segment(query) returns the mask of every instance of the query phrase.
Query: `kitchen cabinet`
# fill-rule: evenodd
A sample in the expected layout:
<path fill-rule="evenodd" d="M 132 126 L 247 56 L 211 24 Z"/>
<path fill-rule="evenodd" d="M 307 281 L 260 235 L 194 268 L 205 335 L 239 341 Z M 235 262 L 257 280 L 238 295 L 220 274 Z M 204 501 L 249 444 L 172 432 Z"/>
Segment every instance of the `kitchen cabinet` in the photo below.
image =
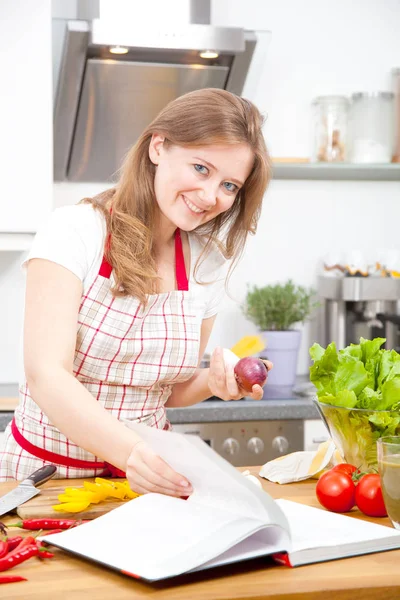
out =
<path fill-rule="evenodd" d="M 391 181 L 400 181 L 400 164 L 395 163 L 383 164 L 364 164 L 342 163 L 314 163 L 305 162 L 282 163 L 278 162 L 273 164 L 273 179 L 280 179 L 305 180 L 352 180 Z"/>
<path fill-rule="evenodd" d="M 51 0 L 20 0 L 16 2 L 0 2 L 0 52 L 2 59 L 0 109 L 2 191 L 1 198 L 0 250 L 24 250 L 30 240 L 29 235 L 33 234 L 52 206 L 52 74 L 51 51 Z M 10 234 L 19 234 L 13 243 L 10 238 Z"/>

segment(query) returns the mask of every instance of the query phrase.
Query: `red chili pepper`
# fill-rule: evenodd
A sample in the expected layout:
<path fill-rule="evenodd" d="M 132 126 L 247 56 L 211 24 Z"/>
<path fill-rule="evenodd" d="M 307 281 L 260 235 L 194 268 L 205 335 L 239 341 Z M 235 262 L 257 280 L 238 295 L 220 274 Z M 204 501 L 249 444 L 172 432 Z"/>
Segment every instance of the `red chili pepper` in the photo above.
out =
<path fill-rule="evenodd" d="M 27 536 L 23 538 L 22 537 L 20 542 L 13 550 L 9 551 L 8 555 L 13 554 L 16 552 L 18 552 L 24 548 L 31 545 L 36 545 L 36 539 L 31 536 Z"/>
<path fill-rule="evenodd" d="M 8 551 L 14 550 L 21 542 L 24 538 L 20 536 L 15 536 L 7 539 L 8 545 Z"/>
<path fill-rule="evenodd" d="M 1 558 L 7 554 L 9 550 L 9 545 L 8 541 L 5 541 L 1 540 L 0 543 L 0 558 Z"/>
<path fill-rule="evenodd" d="M 10 583 L 23 581 L 27 581 L 27 579 L 23 577 L 19 576 L 0 576 L 0 584 L 6 583 Z"/>
<path fill-rule="evenodd" d="M 53 529 L 55 530 L 51 530 L 47 531 L 47 529 L 45 534 L 46 536 L 51 535 L 56 533 L 60 533 L 64 531 L 63 529 Z"/>
<path fill-rule="evenodd" d="M 33 556 L 38 556 L 39 550 L 36 545 L 26 546 L 19 551 L 11 552 L 6 556 L 0 559 L 0 571 L 5 571 L 15 566 L 24 562 Z"/>
<path fill-rule="evenodd" d="M 38 557 L 41 559 L 49 558 L 53 558 L 55 554 L 47 550 L 47 547 L 41 542 L 37 542 L 39 551 Z"/>
<path fill-rule="evenodd" d="M 29 530 L 37 530 L 44 529 L 42 530 L 53 529 L 60 529 L 65 530 L 88 521 L 69 519 L 28 519 L 12 524 L 8 525 L 8 527 L 18 527 L 23 528 Z"/>

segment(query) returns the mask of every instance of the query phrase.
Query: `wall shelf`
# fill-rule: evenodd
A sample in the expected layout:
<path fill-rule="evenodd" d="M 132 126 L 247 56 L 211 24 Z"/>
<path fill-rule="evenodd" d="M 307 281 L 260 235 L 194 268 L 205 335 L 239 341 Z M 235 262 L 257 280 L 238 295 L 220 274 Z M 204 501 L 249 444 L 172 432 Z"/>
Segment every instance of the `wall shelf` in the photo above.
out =
<path fill-rule="evenodd" d="M 312 180 L 349 180 L 390 181 L 400 181 L 400 163 L 378 164 L 330 163 L 278 163 L 273 164 L 273 179 Z"/>
<path fill-rule="evenodd" d="M 13 233 L 9 232 L 0 232 L 0 252 L 4 251 L 17 252 L 21 252 L 30 249 L 32 243 L 35 235 L 34 233 L 23 233 L 17 232 Z"/>

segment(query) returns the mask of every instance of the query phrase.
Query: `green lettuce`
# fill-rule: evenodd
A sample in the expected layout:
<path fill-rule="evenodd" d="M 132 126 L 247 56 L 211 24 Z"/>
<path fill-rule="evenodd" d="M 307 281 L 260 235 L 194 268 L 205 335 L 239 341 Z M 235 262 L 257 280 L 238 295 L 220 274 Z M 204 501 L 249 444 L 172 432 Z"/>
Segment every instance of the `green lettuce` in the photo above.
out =
<path fill-rule="evenodd" d="M 400 354 L 393 350 L 381 349 L 386 339 L 378 338 L 371 340 L 360 338 L 360 344 L 352 344 L 338 352 L 334 343 L 329 344 L 326 349 L 315 343 L 310 349 L 310 355 L 313 361 L 310 371 L 310 380 L 316 387 L 320 410 L 324 416 L 336 445 L 347 461 L 366 470 L 376 469 L 376 440 L 386 435 L 400 435 Z"/>
<path fill-rule="evenodd" d="M 360 344 L 352 344 L 343 349 L 338 351 L 334 342 L 328 345 L 326 349 L 315 343 L 310 349 L 310 355 L 314 363 L 310 368 L 310 379 L 317 389 L 318 399 L 323 402 L 338 406 L 376 410 L 397 410 L 400 402 L 400 354 L 393 350 L 385 350 L 380 347 L 387 341 L 383 338 L 376 338 L 370 341 L 360 337 Z"/>

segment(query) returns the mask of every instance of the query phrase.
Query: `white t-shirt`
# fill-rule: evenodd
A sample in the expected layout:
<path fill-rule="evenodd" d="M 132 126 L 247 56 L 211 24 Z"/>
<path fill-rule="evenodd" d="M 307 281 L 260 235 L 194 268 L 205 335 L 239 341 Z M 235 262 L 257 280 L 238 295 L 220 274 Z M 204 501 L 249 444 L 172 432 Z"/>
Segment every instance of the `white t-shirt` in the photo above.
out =
<path fill-rule="evenodd" d="M 39 230 L 35 237 L 29 253 L 23 264 L 34 258 L 46 259 L 61 265 L 75 274 L 83 282 L 83 294 L 88 289 L 98 274 L 103 257 L 106 232 L 106 224 L 102 213 L 89 204 L 79 204 L 59 208 L 54 211 Z M 212 282 L 206 285 L 202 285 L 193 278 L 193 271 L 203 246 L 199 236 L 189 233 L 189 238 L 191 254 L 191 271 L 189 279 L 189 289 L 200 300 L 199 305 L 205 307 L 203 319 L 213 316 L 218 312 L 218 307 L 225 294 L 225 280 L 228 263 L 216 248 L 207 256 L 196 273 L 196 279 L 201 282 Z"/>

